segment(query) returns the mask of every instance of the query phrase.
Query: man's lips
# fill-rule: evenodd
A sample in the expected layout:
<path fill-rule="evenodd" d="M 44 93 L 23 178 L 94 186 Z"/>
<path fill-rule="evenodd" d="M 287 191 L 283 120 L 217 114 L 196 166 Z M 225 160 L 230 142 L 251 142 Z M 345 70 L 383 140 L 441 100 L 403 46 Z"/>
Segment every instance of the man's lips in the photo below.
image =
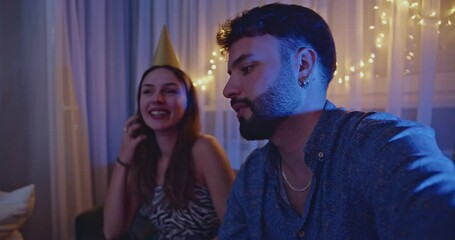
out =
<path fill-rule="evenodd" d="M 250 105 L 248 100 L 242 99 L 232 99 L 231 102 L 231 106 L 233 110 L 237 113 L 237 116 L 238 118 L 241 114 L 242 110 L 250 108 Z"/>
<path fill-rule="evenodd" d="M 242 108 L 247 108 L 248 106 L 247 104 L 243 103 L 233 103 L 235 104 L 231 104 L 231 106 L 235 112 L 239 112 Z"/>

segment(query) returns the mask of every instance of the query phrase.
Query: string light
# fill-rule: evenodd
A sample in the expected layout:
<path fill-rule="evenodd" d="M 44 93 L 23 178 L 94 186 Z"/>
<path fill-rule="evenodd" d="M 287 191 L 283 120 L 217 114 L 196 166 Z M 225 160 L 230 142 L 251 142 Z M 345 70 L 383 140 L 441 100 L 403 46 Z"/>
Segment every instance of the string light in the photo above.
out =
<path fill-rule="evenodd" d="M 360 77 L 360 79 L 364 79 L 366 75 L 364 70 L 365 66 L 365 63 L 373 64 L 376 56 L 375 51 L 377 50 L 372 50 L 374 51 L 370 52 L 367 59 L 359 61 L 358 66 L 350 66 L 348 70 L 349 74 L 344 74 L 341 72 L 342 77 L 338 78 L 338 83 L 341 84 L 349 82 L 351 79 L 350 75 L 352 74 L 352 76 L 356 75 Z M 383 25 L 390 24 L 390 20 L 386 10 L 380 6 L 385 4 L 378 4 L 373 4 L 373 10 L 376 11 L 379 18 L 379 22 Z M 375 40 L 375 45 L 376 49 L 380 49 L 384 46 L 386 34 L 383 32 L 379 32 Z M 372 24 L 367 27 L 371 31 L 379 29 L 375 24 Z M 386 0 L 386 6 L 390 8 L 393 0 Z"/>
<path fill-rule="evenodd" d="M 419 2 L 415 1 L 410 4 L 409 8 L 412 15 L 411 20 L 412 20 L 417 24 L 422 26 L 426 23 L 424 19 L 424 18 L 436 20 L 436 25 L 438 28 L 443 27 L 447 27 L 452 25 L 452 21 L 451 19 L 455 18 L 455 7 L 449 10 L 447 15 L 442 17 L 438 17 L 435 10 L 431 10 L 431 13 L 427 16 L 423 16 L 423 15 L 420 11 L 419 6 Z"/>
<path fill-rule="evenodd" d="M 215 80 L 214 72 L 217 68 L 217 59 L 219 63 L 219 61 L 223 61 L 224 59 L 221 54 L 219 50 L 213 50 L 211 54 L 213 58 L 209 59 L 209 68 L 206 72 L 206 76 L 199 78 L 195 81 L 193 81 L 193 85 L 197 88 L 201 89 L 202 91 L 206 91 L 207 89 L 207 85 L 208 85 Z"/>
<path fill-rule="evenodd" d="M 402 3 L 409 8 L 410 18 L 411 22 L 418 24 L 418 26 L 424 26 L 428 23 L 424 18 L 432 19 L 436 20 L 436 25 L 438 28 L 445 27 L 450 27 L 454 25 L 455 17 L 455 6 L 449 10 L 449 15 L 438 18 L 436 11 L 432 10 L 427 17 L 423 17 L 419 10 L 420 6 L 418 1 L 414 0 L 403 0 Z M 348 70 L 351 74 L 357 74 L 362 80 L 365 76 L 365 73 L 363 69 L 365 66 L 365 62 L 373 64 L 376 56 L 375 51 L 385 47 L 385 40 L 386 34 L 383 32 L 377 34 L 375 41 L 375 45 L 376 49 L 373 49 L 366 61 L 362 60 L 358 68 L 350 66 Z M 388 15 L 389 9 L 391 9 L 392 0 L 385 0 L 387 1 L 377 3 L 373 5 L 373 10 L 376 11 L 379 18 L 379 24 L 386 25 L 391 23 L 391 16 Z M 338 78 L 338 83 L 341 84 L 348 82 L 350 78 L 348 74 L 343 74 L 341 69 L 340 74 L 345 76 Z M 409 51 L 405 58 L 408 62 L 408 65 L 413 65 L 412 61 L 415 56 L 414 52 Z M 380 30 L 376 24 L 370 24 L 367 28 L 371 31 Z M 415 40 L 415 36 L 409 33 L 409 38 L 411 41 Z M 404 74 L 408 74 L 412 71 L 407 68 Z M 437 33 L 440 33 L 439 29 Z"/>
<path fill-rule="evenodd" d="M 402 3 L 409 8 L 410 18 L 409 16 L 410 21 L 415 23 L 420 26 L 424 26 L 427 22 L 423 18 L 433 19 L 438 29 L 452 27 L 455 20 L 455 7 L 451 8 L 448 15 L 438 18 L 436 11 L 432 11 L 429 15 L 425 17 L 419 11 L 420 6 L 417 0 L 403 0 Z M 215 79 L 213 71 L 217 69 L 217 62 L 221 62 L 225 63 L 222 55 L 219 50 L 212 51 L 212 57 L 209 61 L 210 67 L 207 71 L 207 75 L 192 83 L 203 91 L 207 90 L 207 85 Z M 365 63 L 372 64 L 374 63 L 376 55 L 373 49 L 368 56 L 369 56 L 366 60 L 362 60 L 359 62 L 358 67 L 354 66 L 350 66 L 348 71 L 352 74 L 357 74 L 362 80 L 366 75 L 364 71 Z M 391 8 L 392 0 L 386 0 L 384 4 L 374 4 L 373 10 L 379 12 L 379 21 L 383 26 L 391 23 L 390 17 L 383 8 L 386 7 Z M 375 48 L 380 49 L 384 47 L 386 34 L 383 31 L 377 34 Z M 338 83 L 341 84 L 349 82 L 351 78 L 350 78 L 349 74 L 343 74 L 343 71 L 339 72 L 338 70 L 334 72 L 334 76 L 341 75 L 338 79 Z M 412 61 L 414 57 L 414 53 L 410 50 L 405 57 L 408 62 L 409 60 L 409 65 L 412 65 Z M 372 24 L 367 27 L 371 32 L 379 28 L 374 24 Z M 408 36 L 411 41 L 415 40 L 414 35 L 410 34 Z M 408 74 L 412 71 L 408 68 L 405 69 L 405 74 Z M 441 33 L 439 29 L 437 33 Z"/>

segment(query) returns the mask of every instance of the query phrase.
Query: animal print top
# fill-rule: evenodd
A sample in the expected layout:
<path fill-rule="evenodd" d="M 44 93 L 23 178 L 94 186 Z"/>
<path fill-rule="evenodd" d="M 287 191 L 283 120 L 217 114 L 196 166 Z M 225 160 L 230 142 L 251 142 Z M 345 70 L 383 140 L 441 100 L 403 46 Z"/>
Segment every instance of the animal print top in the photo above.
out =
<path fill-rule="evenodd" d="M 197 201 L 189 203 L 188 207 L 183 209 L 173 209 L 169 208 L 167 203 L 164 198 L 164 191 L 161 186 L 155 187 L 154 197 L 150 204 L 144 204 L 140 210 L 140 214 L 149 219 L 149 221 L 159 229 L 159 239 L 212 239 L 216 237 L 220 222 L 216 214 L 208 189 L 199 185 L 196 185 L 195 190 L 195 196 Z"/>

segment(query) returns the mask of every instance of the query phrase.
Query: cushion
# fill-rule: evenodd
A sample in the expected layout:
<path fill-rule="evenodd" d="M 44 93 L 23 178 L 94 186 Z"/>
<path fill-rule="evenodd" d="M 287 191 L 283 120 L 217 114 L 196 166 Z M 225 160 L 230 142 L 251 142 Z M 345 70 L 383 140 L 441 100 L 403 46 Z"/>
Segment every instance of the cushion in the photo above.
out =
<path fill-rule="evenodd" d="M 32 184 L 29 185 L 10 192 L 4 192 L 0 191 L 0 239 L 17 239 L 20 234 L 18 230 L 26 221 L 30 215 L 34 208 L 35 202 L 35 186 Z"/>

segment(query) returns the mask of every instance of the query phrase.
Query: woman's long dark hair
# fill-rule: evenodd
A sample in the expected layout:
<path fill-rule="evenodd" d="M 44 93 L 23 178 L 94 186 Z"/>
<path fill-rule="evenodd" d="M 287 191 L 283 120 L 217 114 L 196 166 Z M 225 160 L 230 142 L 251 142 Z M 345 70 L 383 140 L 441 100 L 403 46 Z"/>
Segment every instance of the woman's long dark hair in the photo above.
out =
<path fill-rule="evenodd" d="M 157 69 L 162 68 L 169 70 L 183 83 L 186 89 L 187 101 L 187 107 L 183 117 L 178 125 L 179 131 L 171 156 L 169 165 L 165 175 L 163 187 L 167 201 L 168 200 L 171 208 L 179 208 L 186 207 L 189 201 L 194 200 L 194 189 L 196 182 L 194 164 L 192 156 L 192 148 L 200 133 L 200 119 L 196 91 L 188 75 L 181 70 L 172 66 L 166 65 L 161 65 L 157 66 L 153 66 L 145 71 L 141 79 L 137 95 L 138 113 L 140 116 L 140 123 L 147 136 L 147 140 L 142 143 L 136 151 L 133 176 L 133 180 L 136 184 L 138 193 L 142 201 L 149 201 L 152 199 L 154 190 L 156 186 L 157 162 L 161 154 L 159 147 L 157 143 L 154 131 L 147 126 L 143 120 L 139 109 L 140 105 L 141 90 L 144 79 L 149 73 Z"/>

